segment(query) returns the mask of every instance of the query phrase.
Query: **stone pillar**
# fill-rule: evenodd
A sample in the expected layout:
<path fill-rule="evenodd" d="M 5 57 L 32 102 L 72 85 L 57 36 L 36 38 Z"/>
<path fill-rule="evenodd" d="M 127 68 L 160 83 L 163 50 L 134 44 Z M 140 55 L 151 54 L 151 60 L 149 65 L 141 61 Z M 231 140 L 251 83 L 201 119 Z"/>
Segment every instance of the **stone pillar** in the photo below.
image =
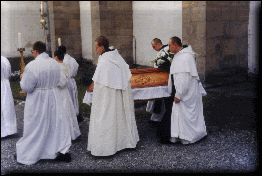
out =
<path fill-rule="evenodd" d="M 132 6 L 132 1 L 98 1 L 100 2 L 95 1 L 91 1 L 91 7 L 92 39 L 93 44 L 96 38 L 102 35 L 106 37 L 109 41 L 109 46 L 114 46 L 125 60 L 129 64 L 133 63 L 133 29 Z M 93 57 L 96 64 L 98 56 L 96 52 L 95 48 L 93 48 Z"/>
<path fill-rule="evenodd" d="M 206 23 L 207 32 L 206 41 L 206 50 L 207 54 L 206 59 L 206 76 L 211 78 L 207 80 L 214 80 L 214 74 L 222 79 L 218 80 L 222 82 L 225 78 L 247 73 L 248 65 L 248 28 L 249 6 L 249 1 L 206 1 L 206 14 L 207 18 Z"/>
<path fill-rule="evenodd" d="M 97 64 L 99 55 L 97 54 L 95 46 L 95 41 L 97 37 L 101 36 L 100 23 L 100 10 L 99 1 L 91 1 L 91 17 L 92 33 L 92 51 L 93 63 L 96 64 Z"/>
<path fill-rule="evenodd" d="M 73 57 L 77 60 L 81 58 L 82 56 L 81 38 L 80 19 L 80 12 L 79 1 L 48 1 L 49 9 L 50 28 L 51 42 L 51 48 L 52 52 L 57 48 L 58 44 L 58 38 L 61 38 L 62 44 L 66 46 L 67 48 L 67 53 Z"/>
<path fill-rule="evenodd" d="M 206 1 L 183 1 L 182 4 L 182 44 L 185 45 L 191 45 L 193 50 L 193 51 L 197 53 L 197 57 L 196 62 L 197 68 L 199 75 L 201 81 L 204 81 L 205 77 L 205 72 L 206 68 L 205 64 L 206 54 Z"/>

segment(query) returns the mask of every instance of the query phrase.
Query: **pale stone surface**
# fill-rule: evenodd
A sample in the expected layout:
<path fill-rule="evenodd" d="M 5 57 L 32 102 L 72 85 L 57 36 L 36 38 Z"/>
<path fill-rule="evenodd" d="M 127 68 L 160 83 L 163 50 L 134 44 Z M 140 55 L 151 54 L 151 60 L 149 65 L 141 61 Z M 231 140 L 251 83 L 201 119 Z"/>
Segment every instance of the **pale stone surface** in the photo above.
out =
<path fill-rule="evenodd" d="M 169 39 L 174 36 L 179 36 L 182 40 L 182 2 L 180 1 L 133 1 L 133 34 L 136 39 L 136 51 L 134 48 L 134 52 L 133 56 L 135 56 L 135 51 L 136 55 L 137 64 L 145 65 L 149 66 L 151 61 L 156 56 L 157 52 L 153 49 L 151 45 L 151 41 L 155 38 L 160 38 L 163 44 L 168 44 Z"/>
<path fill-rule="evenodd" d="M 35 42 L 40 40 L 44 42 L 44 32 L 40 23 L 40 1 L 1 1 L 1 55 L 7 57 L 20 57 L 20 53 L 17 51 L 18 45 L 18 33 L 20 32 L 22 35 L 22 47 L 25 47 L 25 51 L 23 53 L 25 58 L 29 55 L 32 56 L 31 52 L 32 46 Z"/>

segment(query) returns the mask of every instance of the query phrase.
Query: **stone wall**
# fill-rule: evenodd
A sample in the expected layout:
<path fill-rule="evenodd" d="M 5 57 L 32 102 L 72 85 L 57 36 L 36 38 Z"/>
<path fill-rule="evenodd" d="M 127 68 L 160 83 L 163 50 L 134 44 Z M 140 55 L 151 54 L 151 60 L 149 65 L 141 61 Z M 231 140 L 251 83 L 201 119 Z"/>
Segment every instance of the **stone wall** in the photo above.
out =
<path fill-rule="evenodd" d="M 206 65 L 206 34 L 207 36 L 206 29 L 206 1 L 183 1 L 182 4 L 182 44 L 185 45 L 191 45 L 193 50 L 193 51 L 197 53 L 197 57 L 196 62 L 197 68 L 199 75 L 201 81 L 204 81 L 205 77 Z"/>
<path fill-rule="evenodd" d="M 96 38 L 102 35 L 106 37 L 109 41 L 109 46 L 114 46 L 125 60 L 129 64 L 133 63 L 133 40 L 132 36 L 133 32 L 132 6 L 132 1 L 101 1 L 97 2 L 91 2 L 91 18 L 92 24 L 92 43 L 95 43 Z M 95 49 L 93 44 L 93 59 L 97 61 L 98 56 Z"/>
<path fill-rule="evenodd" d="M 193 49 L 198 55 L 196 63 L 201 81 L 207 81 L 214 78 L 214 75 L 222 77 L 230 76 L 238 74 L 246 74 L 248 67 L 248 31 L 249 9 L 249 1 L 196 1 L 183 1 L 183 8 L 182 12 L 183 16 L 183 20 L 182 29 L 183 27 L 182 40 L 183 44 L 191 45 Z"/>
<path fill-rule="evenodd" d="M 223 74 L 224 73 L 235 74 L 235 72 L 230 72 L 236 68 L 244 70 L 248 70 L 248 30 L 249 8 L 249 1 L 206 1 L 206 66 L 206 76 L 210 75 L 214 75 L 215 72 Z"/>
<path fill-rule="evenodd" d="M 67 48 L 67 53 L 76 59 L 78 59 L 82 57 L 82 43 L 81 39 L 80 18 L 80 12 L 79 1 L 48 1 L 49 8 L 50 30 L 52 47 L 51 45 L 52 51 L 53 52 L 58 45 L 58 38 L 61 38 L 62 44 L 66 46 Z"/>

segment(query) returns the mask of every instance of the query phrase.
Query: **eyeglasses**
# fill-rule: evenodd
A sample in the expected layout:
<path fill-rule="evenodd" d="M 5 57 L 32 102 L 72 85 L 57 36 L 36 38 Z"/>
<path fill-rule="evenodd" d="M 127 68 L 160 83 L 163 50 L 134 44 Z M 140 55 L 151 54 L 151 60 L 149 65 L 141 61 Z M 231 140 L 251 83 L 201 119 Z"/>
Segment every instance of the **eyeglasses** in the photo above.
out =
<path fill-rule="evenodd" d="M 34 51 L 35 50 L 31 50 L 32 55 Z"/>

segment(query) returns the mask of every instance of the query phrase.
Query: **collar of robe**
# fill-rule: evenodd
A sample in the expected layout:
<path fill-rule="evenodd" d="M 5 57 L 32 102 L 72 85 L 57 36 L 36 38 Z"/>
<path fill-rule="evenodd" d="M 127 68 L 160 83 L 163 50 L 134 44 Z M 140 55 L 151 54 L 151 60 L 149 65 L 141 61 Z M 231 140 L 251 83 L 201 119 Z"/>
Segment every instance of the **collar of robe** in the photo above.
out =
<path fill-rule="evenodd" d="M 129 69 L 129 66 L 121 56 L 118 52 L 118 51 L 119 50 L 115 49 L 108 52 L 108 51 L 99 56 L 97 67 L 93 77 L 92 80 L 107 87 L 117 89 L 121 89 L 125 90 L 132 75 Z"/>
<path fill-rule="evenodd" d="M 50 58 L 49 55 L 45 52 L 44 52 L 40 54 L 34 59 L 36 60 L 45 59 L 49 59 Z"/>
<path fill-rule="evenodd" d="M 114 49 L 108 49 L 104 51 L 101 55 L 102 55 L 107 52 L 116 50 Z"/>
<path fill-rule="evenodd" d="M 169 45 L 163 45 L 159 50 L 159 51 L 166 47 L 167 46 Z"/>
<path fill-rule="evenodd" d="M 191 74 L 189 75 L 196 77 L 197 80 L 199 80 L 199 78 L 196 66 L 195 59 L 195 53 L 192 49 L 191 45 L 187 46 L 189 47 L 184 47 L 177 53 L 175 55 L 172 62 L 170 69 L 170 74 L 180 73 L 183 72 L 187 72 Z"/>

